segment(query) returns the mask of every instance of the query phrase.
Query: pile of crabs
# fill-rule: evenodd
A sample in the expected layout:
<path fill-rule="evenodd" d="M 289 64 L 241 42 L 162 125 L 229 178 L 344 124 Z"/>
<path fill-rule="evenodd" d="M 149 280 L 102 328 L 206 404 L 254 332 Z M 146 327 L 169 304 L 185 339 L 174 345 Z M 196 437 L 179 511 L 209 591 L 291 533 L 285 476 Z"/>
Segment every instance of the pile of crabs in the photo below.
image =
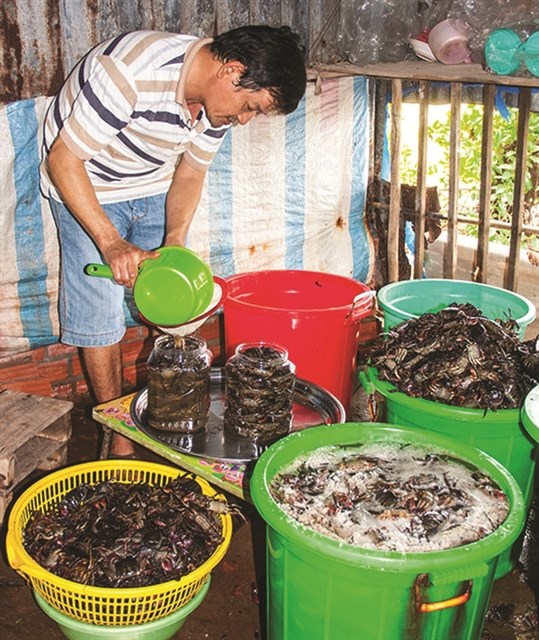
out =
<path fill-rule="evenodd" d="M 398 325 L 383 335 L 371 354 L 370 365 L 376 368 L 380 379 L 390 382 L 400 391 L 411 396 L 455 406 L 491 410 L 519 408 L 527 394 L 539 382 L 539 335 L 535 340 L 520 341 L 514 321 L 492 320 L 484 316 L 481 311 L 470 303 L 460 304 L 455 303 L 436 313 L 428 313 Z"/>

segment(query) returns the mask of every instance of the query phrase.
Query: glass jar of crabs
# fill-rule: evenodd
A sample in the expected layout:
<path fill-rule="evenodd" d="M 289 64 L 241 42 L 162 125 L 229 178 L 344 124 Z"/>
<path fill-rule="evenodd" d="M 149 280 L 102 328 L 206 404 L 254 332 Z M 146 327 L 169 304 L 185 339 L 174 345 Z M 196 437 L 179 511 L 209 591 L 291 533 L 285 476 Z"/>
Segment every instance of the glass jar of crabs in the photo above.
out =
<path fill-rule="evenodd" d="M 233 431 L 238 435 L 262 444 L 266 444 L 290 432 L 293 414 L 293 396 L 296 377 L 296 367 L 288 358 L 288 351 L 283 347 L 273 343 L 255 342 L 238 344 L 233 356 L 229 358 L 225 365 L 225 381 L 226 397 L 224 417 L 224 428 Z"/>
<path fill-rule="evenodd" d="M 192 433 L 200 431 L 206 427 L 211 403 L 210 386 L 210 374 L 212 354 L 203 338 L 191 335 L 179 339 L 170 335 L 165 335 L 157 338 L 147 362 L 148 376 L 147 423 L 152 427 L 162 431 L 181 433 Z"/>

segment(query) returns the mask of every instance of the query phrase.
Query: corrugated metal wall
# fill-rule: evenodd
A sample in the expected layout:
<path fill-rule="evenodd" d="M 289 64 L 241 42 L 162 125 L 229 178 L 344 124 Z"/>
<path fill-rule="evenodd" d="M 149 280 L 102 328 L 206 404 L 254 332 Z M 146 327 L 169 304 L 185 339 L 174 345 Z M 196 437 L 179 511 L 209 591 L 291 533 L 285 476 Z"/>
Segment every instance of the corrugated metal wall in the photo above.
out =
<path fill-rule="evenodd" d="M 54 94 L 69 71 L 83 54 L 94 45 L 110 36 L 129 30 L 150 29 L 190 33 L 200 36 L 210 36 L 227 29 L 246 24 L 289 25 L 299 34 L 306 49 L 312 53 L 310 60 L 329 62 L 335 60 L 337 47 L 335 10 L 340 0 L 85 0 L 0 0 L 0 102 L 6 103 L 21 99 Z"/>

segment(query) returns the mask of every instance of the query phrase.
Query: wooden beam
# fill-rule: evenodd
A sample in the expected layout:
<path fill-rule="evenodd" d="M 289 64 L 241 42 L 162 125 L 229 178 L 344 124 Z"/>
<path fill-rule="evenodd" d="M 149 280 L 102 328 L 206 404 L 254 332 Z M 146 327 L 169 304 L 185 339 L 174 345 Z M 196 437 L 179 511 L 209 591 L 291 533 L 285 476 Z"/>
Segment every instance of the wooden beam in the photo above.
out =
<path fill-rule="evenodd" d="M 460 127 L 462 92 L 462 84 L 458 82 L 451 82 L 450 134 L 449 147 L 448 210 L 447 243 L 443 264 L 443 277 L 447 279 L 454 279 L 456 275 L 458 235 L 457 230 L 459 179 L 460 164 L 459 159 L 460 137 Z"/>
<path fill-rule="evenodd" d="M 520 250 L 524 204 L 528 136 L 531 102 L 531 90 L 527 88 L 521 88 L 519 96 L 519 101 L 516 156 L 512 222 L 508 267 L 506 272 L 505 287 L 512 291 L 516 291 L 518 284 Z"/>
<path fill-rule="evenodd" d="M 479 198 L 479 220 L 477 254 L 472 276 L 474 281 L 484 283 L 488 281 L 488 254 L 490 230 L 491 196 L 492 183 L 493 127 L 494 102 L 496 90 L 495 85 L 485 85 L 483 92 L 483 115 L 481 149 L 480 187 Z"/>
<path fill-rule="evenodd" d="M 399 280 L 399 241 L 401 198 L 400 168 L 401 134 L 402 90 L 402 81 L 395 78 L 392 82 L 391 123 L 391 143 L 390 202 L 388 225 L 387 253 L 388 263 L 388 281 L 393 282 Z"/>
<path fill-rule="evenodd" d="M 429 89 L 430 84 L 422 80 L 419 84 L 419 118 L 417 183 L 415 209 L 415 236 L 414 259 L 414 279 L 420 279 L 423 274 L 425 250 L 425 229 L 426 207 L 426 187 L 427 165 L 428 126 Z"/>

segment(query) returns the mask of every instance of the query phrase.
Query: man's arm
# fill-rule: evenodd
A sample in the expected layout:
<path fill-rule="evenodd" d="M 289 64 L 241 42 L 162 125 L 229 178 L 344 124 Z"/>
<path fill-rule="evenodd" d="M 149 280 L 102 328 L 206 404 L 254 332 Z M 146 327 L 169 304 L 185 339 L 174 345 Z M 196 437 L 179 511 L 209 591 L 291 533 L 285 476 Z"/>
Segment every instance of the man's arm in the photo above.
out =
<path fill-rule="evenodd" d="M 133 286 L 140 262 L 147 258 L 157 257 L 157 253 L 143 250 L 123 239 L 100 205 L 82 160 L 72 153 L 59 136 L 53 144 L 47 158 L 50 176 L 63 201 L 93 240 L 104 260 L 112 269 L 115 281 L 125 286 Z"/>
<path fill-rule="evenodd" d="M 166 245 L 185 245 L 188 229 L 196 211 L 207 171 L 194 169 L 183 156 L 176 168 L 173 179 L 168 192 L 166 204 Z"/>

